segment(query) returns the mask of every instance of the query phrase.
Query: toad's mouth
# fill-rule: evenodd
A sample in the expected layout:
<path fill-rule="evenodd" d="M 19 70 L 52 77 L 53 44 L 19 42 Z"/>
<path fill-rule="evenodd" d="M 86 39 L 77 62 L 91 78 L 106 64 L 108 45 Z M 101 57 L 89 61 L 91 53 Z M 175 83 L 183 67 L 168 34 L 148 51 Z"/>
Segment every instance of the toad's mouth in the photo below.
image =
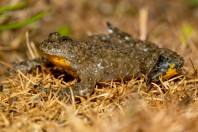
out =
<path fill-rule="evenodd" d="M 160 56 L 156 64 L 155 65 L 150 71 L 147 76 L 148 80 L 147 79 L 147 84 L 151 83 L 152 82 L 158 82 L 159 80 L 160 75 L 164 81 L 165 78 L 166 79 L 168 79 L 179 73 L 179 71 L 181 67 L 177 66 L 177 64 L 176 64 L 170 60 L 162 56 Z"/>
<path fill-rule="evenodd" d="M 60 67 L 64 69 L 67 73 L 76 78 L 78 78 L 78 76 L 75 71 L 74 68 L 73 69 L 70 61 L 69 61 L 65 58 L 60 57 L 47 54 L 44 55 L 48 58 L 49 61 L 55 65 Z"/>

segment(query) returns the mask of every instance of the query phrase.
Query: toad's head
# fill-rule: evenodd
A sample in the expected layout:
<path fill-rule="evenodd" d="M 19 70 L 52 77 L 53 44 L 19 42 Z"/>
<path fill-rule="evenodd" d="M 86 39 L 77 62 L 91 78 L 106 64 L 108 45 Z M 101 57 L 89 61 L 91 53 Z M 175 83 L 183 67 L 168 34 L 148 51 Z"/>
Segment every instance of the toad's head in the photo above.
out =
<path fill-rule="evenodd" d="M 76 73 L 75 72 L 75 67 L 73 66 L 71 61 L 73 56 L 74 56 L 74 49 L 76 45 L 75 41 L 70 38 L 66 36 L 62 36 L 57 32 L 56 32 L 49 34 L 49 35 L 48 39 L 44 40 L 40 45 L 40 49 L 50 62 L 51 62 L 55 65 L 61 67 L 67 72 L 72 75 L 72 76 L 77 77 Z"/>

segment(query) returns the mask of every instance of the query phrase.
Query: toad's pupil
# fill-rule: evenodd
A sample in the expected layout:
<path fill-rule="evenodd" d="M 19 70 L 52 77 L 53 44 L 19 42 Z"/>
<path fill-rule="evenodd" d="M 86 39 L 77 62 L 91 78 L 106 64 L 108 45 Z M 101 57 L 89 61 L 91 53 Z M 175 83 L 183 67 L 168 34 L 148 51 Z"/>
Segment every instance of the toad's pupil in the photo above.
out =
<path fill-rule="evenodd" d="M 68 41 L 72 39 L 66 36 L 63 36 L 62 39 L 64 41 Z"/>

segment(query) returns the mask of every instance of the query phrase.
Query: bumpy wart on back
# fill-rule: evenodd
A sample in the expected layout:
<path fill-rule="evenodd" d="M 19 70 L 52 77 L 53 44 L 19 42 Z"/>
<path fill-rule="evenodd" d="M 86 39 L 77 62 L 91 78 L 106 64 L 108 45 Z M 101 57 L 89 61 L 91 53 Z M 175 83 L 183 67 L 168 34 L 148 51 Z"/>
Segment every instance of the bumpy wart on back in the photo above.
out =
<path fill-rule="evenodd" d="M 61 36 L 58 32 L 51 33 L 47 39 L 41 43 L 40 48 L 49 60 L 54 64 L 63 68 L 67 72 L 73 76 L 80 79 L 77 84 L 71 86 L 73 90 L 75 96 L 84 96 L 91 93 L 97 82 L 103 81 L 107 81 L 123 79 L 129 79 L 133 77 L 140 77 L 143 73 L 146 77 L 147 83 L 155 82 L 159 81 L 159 76 L 162 76 L 163 79 L 167 79 L 178 73 L 181 69 L 184 62 L 183 58 L 174 52 L 168 49 L 164 48 L 160 48 L 151 42 L 135 39 L 127 33 L 123 32 L 119 29 L 113 26 L 107 22 L 108 34 L 94 35 L 89 36 L 92 40 L 86 41 L 75 40 L 65 36 Z M 69 93 L 66 87 L 63 92 Z"/>

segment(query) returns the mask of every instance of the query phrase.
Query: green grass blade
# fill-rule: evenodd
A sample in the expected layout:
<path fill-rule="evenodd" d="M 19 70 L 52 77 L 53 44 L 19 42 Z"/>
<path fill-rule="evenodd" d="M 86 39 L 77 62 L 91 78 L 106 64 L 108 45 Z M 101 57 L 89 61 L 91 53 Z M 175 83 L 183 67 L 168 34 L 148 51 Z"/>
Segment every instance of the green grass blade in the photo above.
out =
<path fill-rule="evenodd" d="M 6 6 L 0 8 L 0 14 L 1 14 L 5 12 L 11 11 L 23 8 L 23 7 L 27 6 L 27 2 L 21 2 L 19 3 L 14 5 L 10 5 Z"/>
<path fill-rule="evenodd" d="M 186 3 L 194 7 L 198 7 L 198 0 L 185 0 Z"/>
<path fill-rule="evenodd" d="M 48 11 L 43 12 L 39 13 L 32 17 L 21 22 L 19 22 L 11 24 L 4 25 L 0 25 L 0 30 L 6 30 L 15 29 L 21 27 L 22 27 L 29 24 L 34 22 L 42 18 L 48 14 Z"/>
<path fill-rule="evenodd" d="M 68 24 L 64 24 L 66 25 L 62 25 L 58 30 L 58 31 L 61 35 L 62 36 L 69 36 L 71 31 L 70 25 Z"/>

